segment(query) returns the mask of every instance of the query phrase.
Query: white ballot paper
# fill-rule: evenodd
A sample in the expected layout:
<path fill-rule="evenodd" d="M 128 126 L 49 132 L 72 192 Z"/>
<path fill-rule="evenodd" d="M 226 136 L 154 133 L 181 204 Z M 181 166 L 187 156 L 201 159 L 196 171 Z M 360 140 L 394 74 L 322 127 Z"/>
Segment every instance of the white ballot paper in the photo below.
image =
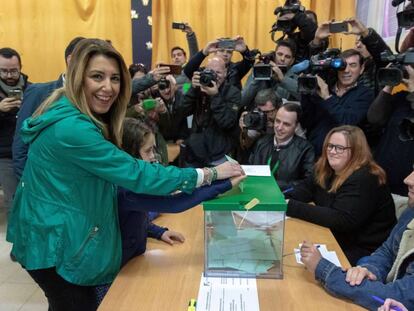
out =
<path fill-rule="evenodd" d="M 327 246 L 324 244 L 314 244 L 319 246 L 318 247 L 318 248 L 322 256 L 323 257 L 334 264 L 339 267 L 341 267 L 340 261 L 339 260 L 335 251 L 328 251 Z M 297 263 L 302 264 L 304 263 L 301 261 L 300 250 L 301 244 L 299 244 L 299 248 L 295 248 L 294 250 L 296 258 Z"/>
<path fill-rule="evenodd" d="M 202 273 L 201 277 L 196 310 L 199 311 L 260 311 L 258 296 L 256 278 L 237 278 L 205 277 Z"/>
<path fill-rule="evenodd" d="M 242 168 L 247 176 L 271 176 L 271 173 L 269 165 L 241 165 Z"/>

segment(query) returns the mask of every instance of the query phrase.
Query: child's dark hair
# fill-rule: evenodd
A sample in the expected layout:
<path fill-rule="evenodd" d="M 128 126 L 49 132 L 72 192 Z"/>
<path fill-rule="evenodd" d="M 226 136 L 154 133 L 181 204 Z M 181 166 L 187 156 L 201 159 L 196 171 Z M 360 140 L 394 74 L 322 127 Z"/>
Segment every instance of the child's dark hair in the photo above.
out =
<path fill-rule="evenodd" d="M 154 132 L 151 126 L 143 119 L 125 118 L 123 122 L 123 126 L 122 147 L 124 151 L 137 158 L 141 158 L 139 151 L 142 146 L 149 135 Z"/>

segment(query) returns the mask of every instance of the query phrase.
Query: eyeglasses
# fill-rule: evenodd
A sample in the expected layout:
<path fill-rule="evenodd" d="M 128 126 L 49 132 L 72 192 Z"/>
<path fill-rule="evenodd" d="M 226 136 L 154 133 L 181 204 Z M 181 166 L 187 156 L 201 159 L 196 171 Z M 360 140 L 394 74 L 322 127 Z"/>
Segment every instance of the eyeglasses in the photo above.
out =
<path fill-rule="evenodd" d="M 264 110 L 261 111 L 267 115 L 272 115 L 276 110 L 276 108 L 266 111 L 262 111 Z"/>
<path fill-rule="evenodd" d="M 13 69 L 9 70 L 5 69 L 0 69 L 0 75 L 4 77 L 7 77 L 10 73 L 10 76 L 14 77 L 18 77 L 20 75 L 20 71 L 17 69 Z"/>
<path fill-rule="evenodd" d="M 337 145 L 329 143 L 327 145 L 327 150 L 330 151 L 334 150 L 335 148 L 335 152 L 338 154 L 342 154 L 347 149 L 351 149 L 351 147 L 341 146 L 343 145 Z"/>

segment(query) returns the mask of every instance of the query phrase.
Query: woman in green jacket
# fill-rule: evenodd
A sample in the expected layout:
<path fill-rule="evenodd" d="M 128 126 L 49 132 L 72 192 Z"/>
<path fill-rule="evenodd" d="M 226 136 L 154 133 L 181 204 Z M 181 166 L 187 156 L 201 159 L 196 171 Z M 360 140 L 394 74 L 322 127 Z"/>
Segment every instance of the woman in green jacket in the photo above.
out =
<path fill-rule="evenodd" d="M 12 253 L 44 291 L 49 303 L 49 310 L 94 310 L 94 293 L 91 286 L 112 282 L 120 268 L 121 250 L 116 201 L 116 185 L 141 193 L 165 195 L 177 190 L 190 193 L 196 186 L 208 183 L 215 179 L 222 179 L 243 174 L 240 166 L 226 163 L 212 169 L 181 169 L 152 164 L 136 159 L 121 150 L 122 124 L 130 94 L 130 79 L 122 56 L 106 41 L 95 39 L 84 39 L 77 45 L 68 67 L 65 87 L 54 92 L 22 126 L 21 135 L 24 142 L 30 144 L 27 162 L 15 196 L 14 204 L 8 227 L 7 240 L 13 243 Z"/>

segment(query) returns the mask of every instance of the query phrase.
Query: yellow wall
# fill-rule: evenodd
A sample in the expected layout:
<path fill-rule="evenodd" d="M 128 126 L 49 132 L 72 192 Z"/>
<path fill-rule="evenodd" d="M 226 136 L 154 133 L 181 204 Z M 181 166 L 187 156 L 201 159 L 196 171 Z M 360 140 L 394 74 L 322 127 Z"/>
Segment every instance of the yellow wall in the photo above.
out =
<path fill-rule="evenodd" d="M 241 34 L 250 48 L 258 48 L 262 51 L 269 51 L 274 49 L 274 44 L 270 36 L 269 32 L 276 19 L 273 13 L 275 8 L 284 4 L 285 0 L 153 0 L 153 64 L 157 61 L 170 61 L 170 49 L 174 46 L 179 45 L 188 51 L 188 47 L 184 33 L 179 30 L 172 30 L 171 25 L 172 21 L 183 22 L 188 22 L 193 28 L 197 35 L 200 49 L 204 47 L 207 42 L 219 37 L 232 37 Z M 341 20 L 355 15 L 355 1 L 351 0 L 301 0 L 302 4 L 308 9 L 314 10 L 318 15 L 319 22 L 326 21 L 332 19 Z M 354 47 L 354 36 L 347 36 L 342 34 L 333 36 L 332 46 L 339 47 L 339 39 L 342 38 L 342 45 L 343 49 Z M 276 39 L 282 34 L 276 34 Z"/>
<path fill-rule="evenodd" d="M 0 0 L 0 41 L 2 47 L 11 47 L 15 49 L 21 54 L 23 66 L 22 71 L 28 75 L 31 82 L 41 82 L 55 80 L 61 72 L 65 71 L 64 50 L 70 40 L 77 36 L 93 37 L 111 40 L 113 44 L 123 55 L 127 64 L 131 63 L 132 57 L 132 45 L 130 5 L 130 0 Z"/>

